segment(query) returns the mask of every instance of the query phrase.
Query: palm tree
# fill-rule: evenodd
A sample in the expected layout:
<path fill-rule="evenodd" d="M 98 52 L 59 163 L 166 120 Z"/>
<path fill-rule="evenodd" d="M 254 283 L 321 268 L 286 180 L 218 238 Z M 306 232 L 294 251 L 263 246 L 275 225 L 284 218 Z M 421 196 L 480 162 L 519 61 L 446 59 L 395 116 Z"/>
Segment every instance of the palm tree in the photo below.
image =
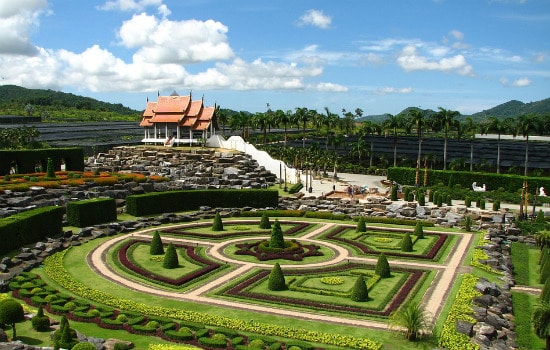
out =
<path fill-rule="evenodd" d="M 240 112 L 231 116 L 229 123 L 232 131 L 240 129 L 241 131 L 241 137 L 246 140 L 248 137 L 248 129 L 251 123 L 251 117 L 250 113 L 244 111 L 240 111 Z"/>
<path fill-rule="evenodd" d="M 550 305 L 546 304 L 547 303 L 543 303 L 534 310 L 532 320 L 535 333 L 540 339 L 545 339 L 546 343 L 545 350 L 550 350 Z"/>
<path fill-rule="evenodd" d="M 325 107 L 326 116 L 323 119 L 323 123 L 326 128 L 326 137 L 325 148 L 328 152 L 328 146 L 330 142 L 330 136 L 334 134 L 333 130 L 336 125 L 338 121 L 338 116 L 335 114 L 330 112 L 329 108 Z"/>
<path fill-rule="evenodd" d="M 466 132 L 464 133 L 469 133 L 470 145 L 470 172 L 474 171 L 473 170 L 474 156 L 474 147 L 475 135 L 478 130 L 479 130 L 478 125 L 474 121 L 472 117 L 468 116 L 465 120 L 464 123 L 460 124 L 459 133 Z"/>
<path fill-rule="evenodd" d="M 432 322 L 431 317 L 425 309 L 418 302 L 412 301 L 405 307 L 393 312 L 390 316 L 390 326 L 393 328 L 403 329 L 407 340 L 413 341 L 418 339 L 422 334 L 431 333 L 432 327 Z"/>
<path fill-rule="evenodd" d="M 397 165 L 397 138 L 398 134 L 397 129 L 403 126 L 403 118 L 402 114 L 394 115 L 396 116 L 390 114 L 386 114 L 387 118 L 383 122 L 383 127 L 386 131 L 390 130 L 393 135 L 393 166 L 396 167 Z"/>
<path fill-rule="evenodd" d="M 482 129 L 482 133 L 497 133 L 497 157 L 496 162 L 497 174 L 500 174 L 501 146 L 501 135 L 505 133 L 508 130 L 513 130 L 515 135 L 514 118 L 507 118 L 503 120 L 493 116 L 488 116 L 487 120 Z"/>
<path fill-rule="evenodd" d="M 275 111 L 275 119 L 277 124 L 283 124 L 284 130 L 284 144 L 286 147 L 287 141 L 287 129 L 288 125 L 291 121 L 292 111 L 288 110 L 286 113 L 279 109 Z"/>
<path fill-rule="evenodd" d="M 420 170 L 421 158 L 422 132 L 426 125 L 426 111 L 418 109 L 412 109 L 408 111 L 409 123 L 409 128 L 414 128 L 416 131 L 418 139 L 418 148 L 416 169 L 416 173 L 415 186 L 419 186 L 419 172 Z"/>
<path fill-rule="evenodd" d="M 528 158 L 529 154 L 528 150 L 529 142 L 529 135 L 534 132 L 538 132 L 539 126 L 538 119 L 533 115 L 521 115 L 518 119 L 518 132 L 524 137 L 526 142 L 525 151 L 525 159 L 524 172 L 524 176 L 528 176 Z"/>
<path fill-rule="evenodd" d="M 222 110 L 219 105 L 216 105 L 215 109 L 215 113 L 216 117 L 219 122 L 221 127 L 222 135 L 223 135 L 225 128 L 225 126 L 228 122 L 228 117 L 227 110 Z"/>
<path fill-rule="evenodd" d="M 374 147 L 374 134 L 380 134 L 382 130 L 382 129 L 381 125 L 373 121 L 365 121 L 361 123 L 359 130 L 359 136 L 360 138 L 366 136 L 366 135 L 370 135 L 370 157 L 369 166 L 372 166 L 373 161 Z"/>
<path fill-rule="evenodd" d="M 457 122 L 455 118 L 461 114 L 457 111 L 453 111 L 445 109 L 438 106 L 439 112 L 434 115 L 436 120 L 436 125 L 439 124 L 438 126 L 443 129 L 444 133 L 444 139 L 443 170 L 446 170 L 447 166 L 447 154 L 448 134 L 451 129 L 456 126 Z"/>
<path fill-rule="evenodd" d="M 310 114 L 308 113 L 308 109 L 304 107 L 301 108 L 297 107 L 294 116 L 294 121 L 297 125 L 301 125 L 302 127 L 303 132 L 302 137 L 302 147 L 305 148 L 305 135 L 307 123 L 309 120 Z"/>
<path fill-rule="evenodd" d="M 358 163 L 361 164 L 362 156 L 366 155 L 369 153 L 366 148 L 366 144 L 365 140 L 361 137 L 359 137 L 356 142 L 353 143 L 350 148 L 350 154 L 351 156 L 355 156 L 355 154 L 358 158 Z"/>
<path fill-rule="evenodd" d="M 258 112 L 252 118 L 252 122 L 254 126 L 259 128 L 262 132 L 263 134 L 263 142 L 264 146 L 266 144 L 267 130 L 269 126 L 269 118 L 267 114 L 266 113 Z"/>

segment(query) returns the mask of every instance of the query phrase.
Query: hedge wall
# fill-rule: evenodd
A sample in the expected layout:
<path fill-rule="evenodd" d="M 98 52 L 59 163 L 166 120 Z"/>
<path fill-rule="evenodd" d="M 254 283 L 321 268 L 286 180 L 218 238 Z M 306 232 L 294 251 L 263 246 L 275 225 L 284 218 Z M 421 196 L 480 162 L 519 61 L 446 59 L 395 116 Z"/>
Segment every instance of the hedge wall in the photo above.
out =
<path fill-rule="evenodd" d="M 246 189 L 242 190 L 202 190 L 180 191 L 157 192 L 138 195 L 134 195 L 126 197 L 126 211 L 131 215 L 137 216 L 152 215 L 169 212 L 175 212 L 193 210 L 197 210 L 200 206 L 221 207 L 242 207 L 246 206 L 258 208 L 267 207 L 277 207 L 278 203 L 278 191 L 274 190 L 267 190 Z"/>
<path fill-rule="evenodd" d="M 52 159 L 54 170 L 58 172 L 61 168 L 61 161 L 64 160 L 66 165 L 66 170 L 73 171 L 84 171 L 84 154 L 82 148 L 53 148 L 49 149 L 15 150 L 0 150 L 0 175 L 7 175 L 13 163 L 17 164 L 17 173 L 34 173 L 36 164 L 41 163 L 44 172 L 46 171 L 48 158 Z"/>
<path fill-rule="evenodd" d="M 440 183 L 453 186 L 459 184 L 465 188 L 471 188 L 473 182 L 477 182 L 478 187 L 485 184 L 488 190 L 496 190 L 501 187 L 508 192 L 516 192 L 522 188 L 524 179 L 528 181 L 529 189 L 529 193 L 535 193 L 536 188 L 543 187 L 550 190 L 550 178 L 546 177 L 526 177 L 518 175 L 487 173 L 473 173 L 468 171 L 432 170 L 430 169 L 428 173 L 428 186 L 436 185 Z M 396 182 L 402 185 L 408 185 L 415 186 L 416 168 L 392 167 L 388 169 L 388 179 Z M 420 169 L 419 181 L 421 186 L 423 186 L 424 176 L 424 169 Z"/>
<path fill-rule="evenodd" d="M 27 244 L 37 242 L 47 237 L 53 237 L 62 233 L 62 224 L 64 211 L 64 207 L 49 206 L 20 213 L 4 218 L 0 219 L 0 248 L 0 255 L 4 254 L 12 250 L 17 249 Z"/>
<path fill-rule="evenodd" d="M 87 200 L 67 203 L 67 220 L 70 226 L 83 227 L 98 224 L 116 221 L 117 217 L 116 206 L 116 201 L 112 198 L 98 198 Z"/>

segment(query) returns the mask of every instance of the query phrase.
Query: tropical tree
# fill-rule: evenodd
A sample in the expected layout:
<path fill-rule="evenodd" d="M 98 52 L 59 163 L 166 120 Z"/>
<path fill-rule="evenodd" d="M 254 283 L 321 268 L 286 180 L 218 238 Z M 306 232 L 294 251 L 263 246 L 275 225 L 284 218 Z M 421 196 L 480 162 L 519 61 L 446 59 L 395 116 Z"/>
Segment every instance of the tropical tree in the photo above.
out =
<path fill-rule="evenodd" d="M 408 113 L 408 129 L 415 129 L 418 139 L 418 148 L 416 169 L 416 173 L 415 186 L 419 186 L 419 176 L 421 160 L 421 156 L 422 134 L 424 129 L 426 125 L 426 112 L 422 110 L 418 109 L 410 109 Z"/>
<path fill-rule="evenodd" d="M 478 130 L 479 132 L 479 128 L 477 123 L 475 123 L 472 117 L 468 116 L 462 124 L 460 124 L 459 131 L 460 129 L 459 134 L 463 133 L 467 133 L 469 137 L 470 143 L 470 172 L 474 171 L 473 170 L 474 158 L 474 149 L 475 135 Z"/>
<path fill-rule="evenodd" d="M 444 131 L 444 147 L 443 158 L 444 156 L 443 163 L 443 170 L 447 170 L 447 155 L 448 135 L 452 128 L 456 128 L 457 124 L 456 117 L 461 114 L 457 111 L 453 111 L 445 109 L 441 107 L 438 107 L 439 110 L 440 111 L 433 115 L 435 119 L 435 124 L 439 129 Z"/>
<path fill-rule="evenodd" d="M 292 111 L 288 110 L 286 113 L 279 109 L 275 111 L 275 119 L 277 124 L 282 124 L 284 128 L 284 144 L 286 147 L 287 141 L 287 131 L 288 125 L 291 121 Z"/>
<path fill-rule="evenodd" d="M 294 115 L 294 123 L 298 125 L 302 126 L 302 148 L 305 148 L 305 139 L 306 127 L 311 115 L 308 109 L 304 107 L 300 108 L 296 108 L 296 111 Z"/>
<path fill-rule="evenodd" d="M 484 124 L 483 123 L 482 133 L 497 133 L 497 155 L 496 162 L 497 174 L 500 174 L 501 145 L 501 135 L 507 131 L 508 128 L 513 130 L 516 128 L 511 128 L 512 123 L 514 119 L 510 118 L 503 120 L 493 116 L 489 116 Z"/>
<path fill-rule="evenodd" d="M 219 105 L 216 105 L 215 110 L 215 114 L 217 119 L 220 124 L 222 132 L 222 135 L 225 129 L 225 127 L 229 121 L 227 110 L 222 110 Z"/>
<path fill-rule="evenodd" d="M 261 130 L 263 135 L 263 142 L 264 146 L 266 144 L 267 136 L 267 130 L 270 125 L 269 117 L 267 113 L 257 112 L 259 113 L 254 114 L 252 118 L 252 123 L 253 125 Z"/>
<path fill-rule="evenodd" d="M 328 144 L 329 146 L 331 136 L 334 135 L 334 129 L 338 123 L 338 116 L 330 111 L 328 107 L 325 107 L 325 110 L 326 114 L 323 119 L 323 123 L 326 128 L 325 150 L 328 151 Z"/>
<path fill-rule="evenodd" d="M 241 137 L 246 140 L 249 134 L 249 128 L 251 124 L 251 117 L 250 113 L 244 111 L 240 111 L 240 112 L 231 116 L 229 123 L 231 131 L 241 130 Z"/>
<path fill-rule="evenodd" d="M 524 176 L 528 176 L 528 168 L 529 146 L 529 136 L 533 133 L 539 131 L 539 126 L 538 119 L 533 115 L 521 115 L 518 119 L 517 128 L 518 126 L 518 133 L 522 135 L 525 139 L 526 144 L 525 145 L 525 159 L 524 172 Z"/>
<path fill-rule="evenodd" d="M 423 334 L 427 334 L 431 333 L 432 327 L 432 322 L 431 317 L 421 304 L 415 301 L 413 301 L 404 307 L 392 313 L 389 319 L 391 328 L 402 329 L 407 340 L 414 341 L 418 339 Z"/>
<path fill-rule="evenodd" d="M 386 132 L 391 131 L 393 138 L 393 166 L 396 167 L 397 165 L 397 147 L 398 129 L 403 126 L 403 116 L 400 114 L 396 115 L 386 114 L 387 118 L 383 121 L 382 126 Z"/>

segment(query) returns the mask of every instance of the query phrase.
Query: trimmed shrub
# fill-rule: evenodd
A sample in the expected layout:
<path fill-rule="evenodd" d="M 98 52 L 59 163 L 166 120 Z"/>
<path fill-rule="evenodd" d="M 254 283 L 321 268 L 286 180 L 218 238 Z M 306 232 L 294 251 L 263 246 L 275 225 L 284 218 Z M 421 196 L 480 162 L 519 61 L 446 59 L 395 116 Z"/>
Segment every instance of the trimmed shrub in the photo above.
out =
<path fill-rule="evenodd" d="M 126 344 L 121 342 L 118 342 L 114 344 L 113 350 L 128 350 L 130 349 L 129 345 Z"/>
<path fill-rule="evenodd" d="M 150 246 L 150 254 L 153 255 L 162 255 L 165 253 L 164 250 L 162 241 L 160 235 L 159 231 L 157 229 L 153 235 Z"/>
<path fill-rule="evenodd" d="M 543 224 L 547 221 L 545 221 L 545 217 L 544 213 L 542 209 L 540 209 L 537 213 L 535 222 L 538 224 Z"/>
<path fill-rule="evenodd" d="M 419 240 L 424 238 L 423 226 L 421 221 L 417 221 L 413 234 L 417 236 Z"/>
<path fill-rule="evenodd" d="M 486 204 L 484 199 L 480 199 L 479 202 L 479 207 L 481 210 L 485 210 L 486 209 L 486 205 L 484 204 Z"/>
<path fill-rule="evenodd" d="M 448 206 L 452 206 L 452 196 L 449 194 L 447 194 L 446 199 L 446 203 Z"/>
<path fill-rule="evenodd" d="M 540 302 L 544 304 L 550 304 L 550 278 L 547 278 L 542 289 L 540 296 Z"/>
<path fill-rule="evenodd" d="M 270 273 L 268 282 L 268 286 L 269 290 L 275 291 L 279 291 L 286 290 L 288 289 L 286 285 L 285 278 L 279 263 L 275 263 L 275 264 Z"/>
<path fill-rule="evenodd" d="M 262 215 L 259 227 L 262 229 L 271 229 L 271 224 L 269 220 L 269 218 L 266 212 L 265 211 Z"/>
<path fill-rule="evenodd" d="M 67 212 L 67 221 L 71 226 L 84 227 L 102 223 L 104 223 L 116 221 L 117 217 L 116 206 L 116 202 L 114 198 L 97 198 L 93 199 L 80 201 L 70 202 L 66 204 Z"/>
<path fill-rule="evenodd" d="M 544 284 L 550 275 L 550 261 L 548 258 L 542 266 L 541 266 L 539 279 L 539 283 Z"/>
<path fill-rule="evenodd" d="M 167 246 L 166 252 L 163 263 L 163 267 L 167 269 L 171 269 L 179 267 L 179 262 L 177 254 L 175 247 L 173 243 L 169 243 L 168 248 Z"/>
<path fill-rule="evenodd" d="M 356 281 L 351 294 L 351 299 L 354 301 L 359 302 L 363 302 L 368 300 L 368 289 L 366 283 L 365 283 L 363 275 L 359 275 Z"/>
<path fill-rule="evenodd" d="M 276 218 L 272 228 L 271 237 L 269 245 L 270 248 L 281 248 L 281 249 L 285 248 L 283 233 L 279 222 Z"/>
<path fill-rule="evenodd" d="M 32 328 L 39 332 L 43 332 L 51 330 L 50 329 L 50 322 L 49 317 L 44 315 L 43 309 L 42 305 L 40 305 L 37 312 L 36 316 L 33 317 L 31 321 L 32 325 Z"/>
<path fill-rule="evenodd" d="M 492 211 L 496 211 L 500 210 L 500 202 L 499 200 L 495 200 L 493 203 L 492 209 L 494 210 Z"/>
<path fill-rule="evenodd" d="M 375 269 L 375 274 L 380 276 L 382 278 L 386 278 L 391 277 L 391 272 L 389 263 L 385 254 L 386 253 L 381 253 L 378 259 Z"/>
<path fill-rule="evenodd" d="M 49 178 L 56 178 L 52 159 L 50 158 L 47 159 L 47 164 L 46 177 Z"/>
<path fill-rule="evenodd" d="M 214 219 L 212 227 L 212 231 L 223 231 L 224 229 L 220 213 L 218 212 L 217 212 Z"/>
<path fill-rule="evenodd" d="M 390 200 L 393 201 L 397 201 L 398 199 L 398 186 L 396 185 L 392 185 L 391 189 Z"/>
<path fill-rule="evenodd" d="M 418 189 L 417 192 L 417 199 L 418 205 L 423 206 L 425 205 L 425 195 L 423 190 L 422 189 Z"/>
<path fill-rule="evenodd" d="M 366 232 L 366 225 L 364 216 L 360 216 L 358 220 L 357 226 L 356 228 L 356 232 Z"/>
<path fill-rule="evenodd" d="M 413 250 L 413 245 L 412 240 L 409 233 L 405 233 L 401 244 L 401 251 L 406 252 L 412 252 Z"/>
<path fill-rule="evenodd" d="M 464 203 L 466 207 L 471 207 L 471 198 L 470 196 L 466 196 L 464 200 Z"/>

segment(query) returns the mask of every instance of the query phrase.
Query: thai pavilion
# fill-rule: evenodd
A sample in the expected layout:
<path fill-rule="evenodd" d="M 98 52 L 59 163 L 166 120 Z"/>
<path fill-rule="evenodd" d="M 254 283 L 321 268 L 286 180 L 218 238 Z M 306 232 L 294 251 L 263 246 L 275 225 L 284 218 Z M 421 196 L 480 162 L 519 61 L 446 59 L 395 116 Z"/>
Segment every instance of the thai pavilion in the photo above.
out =
<path fill-rule="evenodd" d="M 184 144 L 192 145 L 207 139 L 215 134 L 218 127 L 215 112 L 217 107 L 205 107 L 203 98 L 199 100 L 192 101 L 191 93 L 187 96 L 180 96 L 175 91 L 169 96 L 158 96 L 157 102 L 148 101 L 139 126 L 144 127 L 144 137 L 142 142 L 146 144 L 162 144 L 166 146 L 170 146 Z"/>

